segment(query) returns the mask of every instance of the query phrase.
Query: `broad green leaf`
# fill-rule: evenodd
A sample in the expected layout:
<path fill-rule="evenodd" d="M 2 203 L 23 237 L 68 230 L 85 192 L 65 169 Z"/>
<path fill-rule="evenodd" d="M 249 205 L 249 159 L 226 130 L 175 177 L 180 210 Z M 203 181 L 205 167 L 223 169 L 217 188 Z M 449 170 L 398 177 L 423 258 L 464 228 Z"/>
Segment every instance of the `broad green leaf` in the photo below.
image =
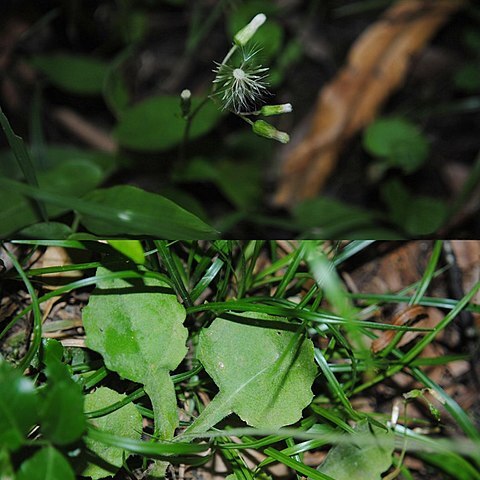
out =
<path fill-rule="evenodd" d="M 36 239 L 36 240 L 43 239 L 48 239 L 52 240 L 59 239 L 65 239 L 69 237 L 73 232 L 71 228 L 67 225 L 62 223 L 56 222 L 41 222 L 24 228 L 17 233 L 17 237 Z"/>
<path fill-rule="evenodd" d="M 99 457 L 100 461 L 95 464 L 95 459 L 91 459 L 85 467 L 78 472 L 79 474 L 93 478 L 94 480 L 102 478 L 112 475 L 122 466 L 124 457 L 126 458 L 131 454 L 120 448 L 110 446 L 91 438 L 87 435 L 84 440 L 87 448 Z M 90 422 L 95 426 L 101 430 L 125 437 L 140 439 L 142 430 L 142 417 L 134 405 L 130 403 L 107 415 L 92 419 Z M 122 395 L 106 387 L 100 387 L 95 392 L 85 396 L 85 412 L 94 411 L 109 406 L 124 399 L 127 395 Z M 102 467 L 108 464 L 113 467 L 110 471 Z"/>
<path fill-rule="evenodd" d="M 0 448 L 5 448 L 14 451 L 23 444 L 30 429 L 37 421 L 38 398 L 33 383 L 27 378 L 22 375 L 22 372 L 14 368 L 0 357 Z"/>
<path fill-rule="evenodd" d="M 16 480 L 76 480 L 73 471 L 65 457 L 57 450 L 51 446 L 43 448 L 22 463 L 16 476 Z"/>
<path fill-rule="evenodd" d="M 304 201 L 295 206 L 293 210 L 293 215 L 300 228 L 304 230 L 308 230 L 309 234 L 313 233 L 317 238 L 340 238 L 347 233 L 349 234 L 353 230 L 372 228 L 374 225 L 375 213 L 332 199 L 325 197 L 321 197 Z"/>
<path fill-rule="evenodd" d="M 118 186 L 107 189 L 99 189 L 84 197 L 92 204 L 91 213 L 82 212 L 82 223 L 89 230 L 98 235 L 150 235 L 163 238 L 188 239 L 209 238 L 215 237 L 217 232 L 197 217 L 164 197 L 132 186 Z M 111 214 L 115 221 L 109 218 L 99 218 L 95 206 L 102 207 L 108 207 L 114 209 Z"/>
<path fill-rule="evenodd" d="M 447 215 L 447 207 L 445 203 L 439 199 L 435 199 L 431 197 L 411 195 L 401 182 L 392 180 L 383 184 L 381 192 L 384 201 L 388 207 L 392 221 L 398 225 L 407 233 L 412 236 L 427 235 L 436 231 L 441 227 L 445 220 Z"/>
<path fill-rule="evenodd" d="M 257 164 L 251 163 L 240 163 L 232 161 L 223 160 L 215 162 L 199 157 L 193 159 L 185 169 L 177 174 L 177 179 L 181 181 L 210 181 L 217 185 L 224 195 L 238 208 L 247 208 L 256 204 L 261 196 L 261 173 Z M 236 179 L 232 183 L 232 178 Z"/>
<path fill-rule="evenodd" d="M 13 467 L 10 460 L 10 456 L 8 450 L 5 448 L 0 448 L 0 480 L 11 480 L 15 479 Z"/>
<path fill-rule="evenodd" d="M 157 151 L 166 150 L 179 144 L 183 139 L 186 122 L 181 115 L 179 96 L 158 96 L 146 100 L 124 111 L 121 119 L 115 130 L 114 134 L 122 146 L 135 150 L 148 151 Z M 201 109 L 195 117 L 192 122 L 189 134 L 189 139 L 194 139 L 210 131 L 218 122 L 222 114 L 212 102 L 208 102 Z M 202 99 L 198 98 L 192 98 L 192 111 L 201 103 Z"/>
<path fill-rule="evenodd" d="M 351 436 L 351 443 L 343 443 L 336 446 L 330 451 L 324 461 L 318 468 L 319 471 L 337 480 L 381 480 L 381 474 L 387 470 L 392 464 L 392 456 L 394 448 L 394 434 L 390 431 L 386 431 L 374 426 L 369 425 L 367 421 L 361 421 L 355 429 L 357 433 Z"/>
<path fill-rule="evenodd" d="M 366 150 L 373 155 L 384 158 L 387 163 L 393 167 L 399 167 L 406 173 L 410 173 L 416 170 L 424 163 L 428 156 L 429 152 L 429 143 L 423 134 L 417 126 L 404 118 L 381 118 L 372 123 L 365 131 L 363 139 L 363 143 Z"/>
<path fill-rule="evenodd" d="M 104 178 L 99 167 L 89 162 L 78 160 L 72 160 L 56 167 L 47 172 L 38 175 L 40 187 L 48 192 L 63 193 L 73 196 L 80 196 L 96 187 Z M 23 227 L 39 222 L 40 218 L 29 200 L 20 193 L 13 193 L 4 189 L 0 189 L 0 236 L 5 238 Z M 50 205 L 46 201 L 47 213 L 50 218 L 62 214 L 69 209 Z"/>
<path fill-rule="evenodd" d="M 134 263 L 142 265 L 145 263 L 145 257 L 143 248 L 141 242 L 138 240 L 108 240 L 108 243 L 116 250 L 127 257 L 134 261 Z"/>
<path fill-rule="evenodd" d="M 102 91 L 103 83 L 108 72 L 108 64 L 99 60 L 90 57 L 69 55 L 65 54 L 55 54 L 53 55 L 42 55 L 36 56 L 30 59 L 30 63 L 45 74 L 53 85 L 67 91 L 77 94 L 87 95 L 100 94 Z"/>
<path fill-rule="evenodd" d="M 197 356 L 220 390 L 185 433 L 190 434 L 205 432 L 231 413 L 236 413 L 248 424 L 255 427 L 277 428 L 294 423 L 301 418 L 302 411 L 311 401 L 313 397 L 311 387 L 317 372 L 314 360 L 313 343 L 297 330 L 300 326 L 288 323 L 285 319 L 258 313 L 254 314 L 246 313 L 241 316 L 230 314 L 229 319 L 217 318 L 210 327 L 202 330 L 200 334 Z"/>
<path fill-rule="evenodd" d="M 480 92 L 480 64 L 476 61 L 465 65 L 455 73 L 454 79 L 456 87 L 468 92 L 475 93 Z"/>
<path fill-rule="evenodd" d="M 84 396 L 83 398 L 81 387 L 73 381 L 66 365 L 58 358 L 59 352 L 53 343 L 46 350 L 45 355 L 46 373 L 48 381 L 47 387 L 43 392 L 43 403 L 40 409 L 41 425 L 42 431 L 47 438 L 56 444 L 63 445 L 69 444 L 80 438 L 86 426 L 85 418 L 83 412 Z"/>
<path fill-rule="evenodd" d="M 116 170 L 119 162 L 118 158 L 114 155 L 93 150 L 81 149 L 73 147 L 57 145 L 50 145 L 45 147 L 43 154 L 42 163 L 35 163 L 35 157 L 31 157 L 34 164 L 34 168 L 39 172 L 45 172 L 64 164 L 77 161 L 90 163 L 100 168 L 105 178 Z M 10 150 L 5 150 L 0 152 L 0 174 L 4 175 L 10 178 L 21 179 L 22 175 L 13 155 Z"/>
<path fill-rule="evenodd" d="M 189 331 L 182 325 L 186 315 L 185 310 L 178 301 L 174 293 L 166 283 L 158 279 L 146 278 L 142 281 L 129 282 L 117 278 L 103 279 L 101 277 L 112 272 L 102 267 L 97 270 L 98 279 L 97 286 L 83 312 L 83 320 L 87 346 L 101 354 L 108 368 L 117 372 L 123 377 L 136 382 L 144 384 L 146 392 L 152 401 L 156 433 L 163 439 L 171 439 L 178 424 L 177 406 L 174 385 L 168 373 L 176 368 L 185 356 L 187 350 L 185 344 Z"/>

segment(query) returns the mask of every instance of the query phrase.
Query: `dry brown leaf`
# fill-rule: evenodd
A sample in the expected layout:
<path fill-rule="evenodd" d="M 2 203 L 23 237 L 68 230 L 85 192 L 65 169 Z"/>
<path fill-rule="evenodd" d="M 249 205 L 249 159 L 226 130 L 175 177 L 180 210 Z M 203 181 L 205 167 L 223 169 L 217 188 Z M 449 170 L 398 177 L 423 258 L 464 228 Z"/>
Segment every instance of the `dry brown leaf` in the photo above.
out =
<path fill-rule="evenodd" d="M 288 206 L 304 199 L 313 197 L 321 190 L 334 168 L 340 153 L 349 138 L 373 120 L 388 96 L 400 86 L 406 75 L 411 58 L 420 51 L 452 14 L 465 4 L 467 0 L 400 0 L 385 12 L 383 16 L 360 36 L 350 50 L 346 66 L 341 69 L 333 80 L 321 90 L 310 128 L 301 142 L 285 159 L 280 176 L 280 184 L 274 199 L 275 205 Z"/>

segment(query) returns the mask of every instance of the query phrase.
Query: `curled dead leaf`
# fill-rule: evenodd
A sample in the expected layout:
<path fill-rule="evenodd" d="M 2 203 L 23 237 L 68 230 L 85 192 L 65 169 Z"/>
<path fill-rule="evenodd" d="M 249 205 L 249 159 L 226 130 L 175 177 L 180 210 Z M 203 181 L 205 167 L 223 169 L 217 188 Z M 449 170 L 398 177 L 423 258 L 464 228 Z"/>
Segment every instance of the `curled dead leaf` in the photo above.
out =
<path fill-rule="evenodd" d="M 351 48 L 346 64 L 338 73 L 330 83 L 321 90 L 310 127 L 303 139 L 287 156 L 282 166 L 279 186 L 274 198 L 274 203 L 279 206 L 289 206 L 304 199 L 314 197 L 321 190 L 335 166 L 338 157 L 350 137 L 370 123 L 375 117 L 388 96 L 400 86 L 406 76 L 412 56 L 421 50 L 453 13 L 466 3 L 466 0 L 400 0 L 387 10 L 382 17 L 362 34 Z"/>

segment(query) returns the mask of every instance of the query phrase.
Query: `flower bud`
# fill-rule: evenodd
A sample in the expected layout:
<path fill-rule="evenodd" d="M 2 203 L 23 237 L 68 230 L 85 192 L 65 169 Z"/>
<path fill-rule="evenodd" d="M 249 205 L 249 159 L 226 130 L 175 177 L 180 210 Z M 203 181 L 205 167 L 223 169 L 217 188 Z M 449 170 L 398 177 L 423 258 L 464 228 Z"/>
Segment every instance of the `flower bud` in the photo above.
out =
<path fill-rule="evenodd" d="M 280 131 L 270 124 L 262 120 L 256 120 L 252 126 L 253 132 L 261 136 L 268 138 L 273 139 L 285 144 L 289 142 L 290 138 L 288 134 Z"/>
<path fill-rule="evenodd" d="M 261 13 L 255 16 L 247 25 L 235 34 L 234 38 L 234 42 L 239 46 L 245 46 L 247 43 L 253 36 L 261 25 L 266 21 L 266 16 Z"/>
<path fill-rule="evenodd" d="M 185 89 L 180 93 L 181 105 L 182 114 L 185 118 L 189 115 L 191 106 L 191 91 L 187 89 Z"/>
<path fill-rule="evenodd" d="M 292 105 L 289 103 L 285 104 L 277 105 L 266 105 L 261 108 L 260 113 L 261 115 L 268 116 L 277 115 L 285 113 L 289 113 L 292 112 Z"/>

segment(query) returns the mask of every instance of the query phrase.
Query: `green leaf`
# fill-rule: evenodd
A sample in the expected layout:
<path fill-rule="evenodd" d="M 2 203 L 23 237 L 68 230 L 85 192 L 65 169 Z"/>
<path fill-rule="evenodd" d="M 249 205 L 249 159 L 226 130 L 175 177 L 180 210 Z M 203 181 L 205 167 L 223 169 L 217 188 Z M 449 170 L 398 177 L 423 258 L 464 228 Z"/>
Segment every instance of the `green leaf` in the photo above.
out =
<path fill-rule="evenodd" d="M 175 390 L 169 372 L 175 369 L 183 359 L 187 351 L 185 344 L 189 331 L 182 325 L 186 315 L 184 307 L 178 302 L 174 293 L 165 282 L 157 279 L 146 278 L 141 282 L 129 282 L 116 278 L 102 279 L 101 276 L 110 273 L 107 269 L 102 267 L 97 270 L 98 279 L 97 286 L 83 312 L 83 322 L 87 336 L 86 340 L 87 346 L 101 354 L 108 368 L 117 372 L 124 378 L 143 384 L 153 404 L 156 433 L 163 439 L 172 439 L 178 420 Z"/>
<path fill-rule="evenodd" d="M 429 143 L 418 127 L 409 121 L 403 118 L 381 118 L 368 126 L 364 133 L 363 139 L 363 143 L 366 150 L 373 155 L 384 158 L 389 166 L 401 168 L 406 173 L 410 173 L 415 171 L 422 166 L 429 154 Z"/>
<path fill-rule="evenodd" d="M 53 240 L 57 239 L 59 240 L 68 238 L 73 232 L 71 228 L 67 225 L 62 223 L 56 222 L 41 222 L 22 229 L 17 234 L 18 238 L 19 237 L 35 239 L 48 239 Z"/>
<path fill-rule="evenodd" d="M 179 96 L 158 96 L 146 100 L 124 111 L 121 119 L 114 132 L 115 136 L 123 147 L 144 151 L 158 151 L 170 149 L 180 143 L 183 139 L 186 122 L 181 116 Z M 222 114 L 212 102 L 207 102 L 193 119 L 189 134 L 189 139 L 194 139 L 209 132 L 218 122 Z M 202 99 L 198 98 L 192 98 L 192 111 L 201 103 Z"/>
<path fill-rule="evenodd" d="M 412 236 L 428 235 L 438 230 L 445 221 L 448 211 L 446 204 L 442 201 L 431 197 L 411 195 L 401 182 L 395 180 L 391 180 L 382 186 L 381 194 L 390 211 L 390 218 L 407 233 Z"/>
<path fill-rule="evenodd" d="M 100 461 L 95 464 L 95 458 L 91 459 L 85 467 L 78 472 L 80 475 L 90 477 L 95 480 L 114 474 L 123 465 L 123 459 L 129 456 L 123 449 L 107 445 L 86 435 L 85 439 L 85 443 L 88 449 L 99 457 Z M 90 420 L 92 424 L 103 431 L 109 432 L 121 436 L 136 439 L 140 439 L 142 430 L 142 417 L 134 405 L 130 403 L 117 410 L 107 415 Z M 101 409 L 124 399 L 127 395 L 122 395 L 106 387 L 100 387 L 95 392 L 85 396 L 85 412 Z M 113 467 L 110 471 L 102 467 L 108 464 Z"/>
<path fill-rule="evenodd" d="M 76 480 L 73 471 L 65 457 L 52 446 L 42 448 L 31 457 L 22 463 L 17 474 L 16 480 Z"/>
<path fill-rule="evenodd" d="M 387 470 L 392 464 L 392 456 L 394 448 L 394 436 L 393 432 L 384 430 L 374 426 L 369 425 L 367 421 L 361 421 L 355 429 L 357 434 L 351 436 L 352 442 L 338 445 L 332 448 L 322 464 L 318 468 L 319 471 L 337 480 L 381 480 L 381 474 Z"/>
<path fill-rule="evenodd" d="M 98 189 L 85 197 L 92 205 L 90 213 L 83 213 L 82 224 L 93 233 L 100 235 L 150 235 L 163 238 L 188 239 L 209 238 L 216 236 L 216 231 L 194 215 L 162 196 L 144 191 L 138 188 L 130 186 L 118 186 L 107 189 Z M 114 209 L 111 214 L 105 218 L 99 218 L 96 206 Z M 116 217 L 114 222 L 110 217 Z"/>
<path fill-rule="evenodd" d="M 101 94 L 104 81 L 108 72 L 108 64 L 99 60 L 84 56 L 78 56 L 63 54 L 55 54 L 53 55 L 42 55 L 36 56 L 30 59 L 30 63 L 36 68 L 44 73 L 52 84 L 62 89 L 76 94 L 87 95 Z"/>
<path fill-rule="evenodd" d="M 240 163 L 232 161 L 224 160 L 214 162 L 200 157 L 196 157 L 189 163 L 187 167 L 177 174 L 178 181 L 212 181 L 232 203 L 238 208 L 247 208 L 256 204 L 261 196 L 261 173 L 257 164 L 251 163 Z"/>
<path fill-rule="evenodd" d="M 461 89 L 467 92 L 475 93 L 480 91 L 480 62 L 473 62 L 463 66 L 462 68 L 455 73 L 454 81 L 456 86 Z"/>
<path fill-rule="evenodd" d="M 50 192 L 67 194 L 74 197 L 81 196 L 95 187 L 104 179 L 102 172 L 98 166 L 86 161 L 78 160 L 72 160 L 59 165 L 45 173 L 40 173 L 38 177 L 40 188 Z M 20 193 L 14 193 L 5 189 L 0 189 L 0 236 L 6 237 L 23 227 L 36 223 L 40 220 L 31 202 Z M 50 218 L 57 216 L 67 211 L 68 207 L 49 206 L 47 202 L 47 213 Z"/>
<path fill-rule="evenodd" d="M 312 342 L 296 329 L 303 327 L 289 323 L 285 319 L 258 313 L 245 313 L 241 315 L 229 315 L 229 319 L 217 318 L 210 327 L 202 330 L 200 334 L 197 356 L 220 390 L 191 426 L 186 430 L 184 434 L 194 434 L 205 432 L 231 413 L 236 413 L 248 424 L 255 427 L 278 428 L 295 422 L 301 418 L 302 411 L 311 401 L 313 397 L 311 387 L 317 371 L 314 361 L 314 351 Z"/>
<path fill-rule="evenodd" d="M 11 480 L 15 479 L 13 467 L 10 460 L 10 456 L 8 450 L 5 448 L 0 448 L 0 480 Z"/>
<path fill-rule="evenodd" d="M 300 228 L 313 233 L 319 238 L 341 238 L 342 234 L 349 233 L 355 229 L 366 228 L 370 228 L 374 226 L 375 213 L 332 199 L 325 197 L 322 197 L 304 201 L 295 206 L 293 210 L 293 215 Z"/>
<path fill-rule="evenodd" d="M 125 256 L 131 259 L 134 263 L 142 265 L 145 263 L 145 257 L 143 247 L 139 240 L 108 240 L 108 243 L 116 250 Z"/>
<path fill-rule="evenodd" d="M 40 410 L 41 424 L 41 428 L 44 435 L 54 443 L 61 445 L 66 445 L 71 443 L 80 438 L 86 426 L 85 418 L 83 414 L 84 399 L 82 393 L 81 387 L 73 381 L 66 365 L 64 365 L 58 357 L 58 350 L 52 344 L 45 352 L 46 375 L 48 380 L 46 389 L 43 392 L 43 404 Z"/>
<path fill-rule="evenodd" d="M 23 444 L 30 429 L 37 421 L 38 398 L 32 382 L 27 378 L 23 376 L 21 371 L 15 369 L 0 357 L 0 448 L 5 448 L 12 451 L 16 450 Z"/>
<path fill-rule="evenodd" d="M 15 134 L 6 116 L 5 116 L 0 107 L 0 123 L 5 133 L 7 140 L 16 159 L 18 166 L 21 170 L 27 182 L 32 186 L 38 187 L 39 184 L 35 170 L 29 153 L 22 138 Z M 47 214 L 44 203 L 38 199 L 36 202 L 36 206 L 43 220 L 47 220 Z"/>

